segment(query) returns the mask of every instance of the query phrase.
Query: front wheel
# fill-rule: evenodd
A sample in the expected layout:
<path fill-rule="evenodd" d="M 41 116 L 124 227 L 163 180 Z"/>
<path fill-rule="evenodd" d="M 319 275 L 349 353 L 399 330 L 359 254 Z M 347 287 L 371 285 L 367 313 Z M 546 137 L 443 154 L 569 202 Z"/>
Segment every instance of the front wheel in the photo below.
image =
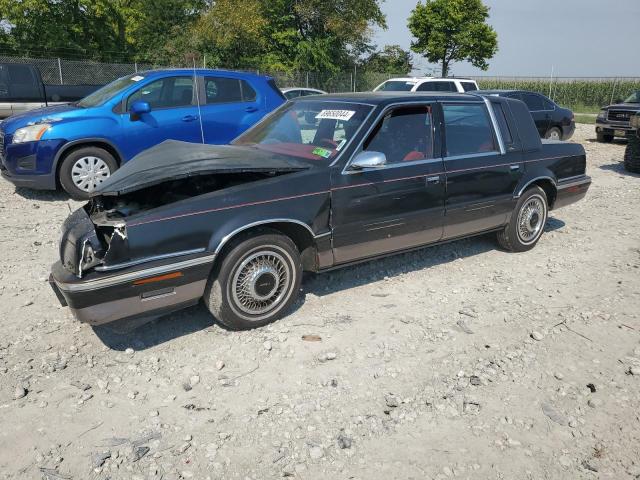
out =
<path fill-rule="evenodd" d="M 597 139 L 596 137 L 597 142 L 604 143 L 611 143 L 614 139 L 614 135 L 607 134 L 601 133 L 597 133 L 596 135 Z"/>
<path fill-rule="evenodd" d="M 518 201 L 509 223 L 504 230 L 498 232 L 497 237 L 499 243 L 504 249 L 515 252 L 523 252 L 532 249 L 536 244 L 542 235 L 548 214 L 548 201 L 544 190 L 536 186 L 525 191 Z"/>
<path fill-rule="evenodd" d="M 60 183 L 65 191 L 74 199 L 79 200 L 87 200 L 109 176 L 117 170 L 118 165 L 114 157 L 104 149 L 96 147 L 83 147 L 72 151 L 63 159 L 59 172 L 59 177 Z"/>
<path fill-rule="evenodd" d="M 224 257 L 218 268 L 214 269 L 205 291 L 204 300 L 211 313 L 223 324 L 232 330 L 245 330 L 264 326 L 278 319 L 295 301 L 300 287 L 302 272 L 300 256 L 295 244 L 287 237 L 277 233 L 268 232 L 260 234 L 235 243 Z"/>

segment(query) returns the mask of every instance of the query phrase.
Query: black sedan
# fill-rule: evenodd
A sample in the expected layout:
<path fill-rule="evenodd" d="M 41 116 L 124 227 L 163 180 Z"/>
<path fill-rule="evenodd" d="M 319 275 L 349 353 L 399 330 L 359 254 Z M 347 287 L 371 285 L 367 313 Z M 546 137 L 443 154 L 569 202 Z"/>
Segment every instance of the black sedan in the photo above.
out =
<path fill-rule="evenodd" d="M 529 110 L 541 138 L 556 140 L 567 140 L 571 138 L 575 131 L 575 126 L 574 115 L 571 110 L 561 107 L 545 96 L 535 92 L 515 90 L 483 90 L 478 92 L 479 94 L 498 96 L 520 100 L 524 102 Z"/>
<path fill-rule="evenodd" d="M 467 94 L 373 93 L 308 97 L 289 102 L 226 147 L 166 142 L 130 161 L 109 178 L 87 205 L 73 213 L 63 225 L 59 261 L 54 264 L 50 282 L 62 303 L 69 306 L 79 321 L 100 324 L 124 318 L 153 317 L 203 300 L 217 319 L 230 328 L 241 329 L 263 326 L 281 316 L 297 298 L 303 271 L 319 272 L 368 259 L 477 234 L 494 231 L 501 246 L 516 253 L 532 249 L 542 235 L 549 210 L 580 200 L 590 185 L 583 146 L 576 144 L 553 142 L 542 144 L 524 103 L 516 100 Z"/>

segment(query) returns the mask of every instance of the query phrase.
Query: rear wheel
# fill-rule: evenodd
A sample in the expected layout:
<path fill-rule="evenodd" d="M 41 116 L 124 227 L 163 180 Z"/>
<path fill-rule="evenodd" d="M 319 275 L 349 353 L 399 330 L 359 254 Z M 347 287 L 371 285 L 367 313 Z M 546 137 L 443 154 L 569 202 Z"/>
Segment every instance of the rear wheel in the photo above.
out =
<path fill-rule="evenodd" d="M 546 139 L 557 140 L 562 140 L 562 134 L 561 130 L 557 127 L 551 127 L 546 133 L 545 137 Z"/>
<path fill-rule="evenodd" d="M 605 143 L 609 143 L 613 141 L 614 137 L 613 135 L 601 133 L 597 133 L 597 141 L 600 142 Z"/>
<path fill-rule="evenodd" d="M 520 198 L 512 215 L 510 222 L 504 230 L 498 232 L 497 237 L 499 243 L 504 249 L 515 252 L 522 252 L 530 250 L 535 246 L 542 235 L 548 214 L 548 205 L 547 196 L 542 188 L 535 186 L 525 191 Z"/>
<path fill-rule="evenodd" d="M 114 157 L 104 149 L 96 147 L 84 147 L 74 150 L 65 156 L 60 168 L 59 175 L 60 183 L 65 191 L 73 198 L 77 200 L 86 200 L 111 174 L 117 170 L 118 165 Z"/>
<path fill-rule="evenodd" d="M 204 301 L 211 312 L 223 325 L 235 330 L 243 330 L 261 327 L 278 319 L 296 300 L 302 278 L 302 267 L 299 253 L 295 245 L 288 237 L 268 231 L 235 243 L 224 257 L 218 267 L 214 270 L 205 290 Z"/>

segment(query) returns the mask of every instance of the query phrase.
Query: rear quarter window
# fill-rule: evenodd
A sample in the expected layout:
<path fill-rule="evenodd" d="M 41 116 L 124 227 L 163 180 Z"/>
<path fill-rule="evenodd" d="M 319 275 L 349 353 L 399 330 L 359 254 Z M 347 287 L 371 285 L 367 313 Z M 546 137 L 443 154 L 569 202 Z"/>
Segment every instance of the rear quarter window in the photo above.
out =
<path fill-rule="evenodd" d="M 465 92 L 478 90 L 477 89 L 477 87 L 475 83 L 471 82 L 461 82 L 462 87 Z"/>

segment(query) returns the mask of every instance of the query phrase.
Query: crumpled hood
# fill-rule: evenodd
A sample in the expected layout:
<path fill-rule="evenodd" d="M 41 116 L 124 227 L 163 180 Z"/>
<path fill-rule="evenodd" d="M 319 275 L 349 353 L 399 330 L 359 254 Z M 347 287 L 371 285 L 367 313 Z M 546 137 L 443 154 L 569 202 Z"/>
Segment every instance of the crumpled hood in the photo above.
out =
<path fill-rule="evenodd" d="M 60 105 L 45 107 L 28 111 L 10 116 L 2 122 L 2 129 L 6 132 L 12 134 L 18 129 L 31 124 L 42 123 L 49 121 L 54 123 L 76 115 L 75 112 L 86 110 L 71 104 Z"/>
<path fill-rule="evenodd" d="M 311 168 L 310 164 L 285 156 L 263 151 L 251 147 L 207 145 L 168 140 L 139 154 L 110 176 L 92 196 L 117 196 L 150 187 L 168 181 L 195 176 L 219 173 L 268 172 L 293 172 Z"/>

